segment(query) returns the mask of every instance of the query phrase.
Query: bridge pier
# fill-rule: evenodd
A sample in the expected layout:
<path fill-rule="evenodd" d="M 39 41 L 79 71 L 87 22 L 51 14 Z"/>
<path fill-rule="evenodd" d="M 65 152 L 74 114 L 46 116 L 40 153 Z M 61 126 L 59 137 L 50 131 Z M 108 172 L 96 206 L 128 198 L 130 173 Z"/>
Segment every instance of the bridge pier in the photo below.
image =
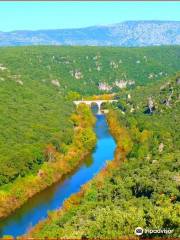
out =
<path fill-rule="evenodd" d="M 97 114 L 100 115 L 102 114 L 101 109 L 101 104 L 103 103 L 97 103 L 98 109 L 98 110 Z"/>

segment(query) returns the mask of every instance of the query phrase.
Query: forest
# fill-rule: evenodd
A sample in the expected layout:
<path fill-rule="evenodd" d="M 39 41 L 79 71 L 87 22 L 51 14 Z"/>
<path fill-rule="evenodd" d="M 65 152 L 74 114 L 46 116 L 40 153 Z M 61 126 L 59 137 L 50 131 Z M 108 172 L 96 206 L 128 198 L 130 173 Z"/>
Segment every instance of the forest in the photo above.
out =
<path fill-rule="evenodd" d="M 93 127 L 95 122 L 95 118 L 88 106 L 84 105 L 79 105 L 76 110 L 71 116 L 70 118 L 74 127 L 71 143 L 58 145 L 58 141 L 54 141 L 46 145 L 43 152 L 44 162 L 40 166 L 38 172 L 34 173 L 33 171 L 28 174 L 24 177 L 20 176 L 13 181 L 3 185 L 0 189 L 0 218 L 6 217 L 16 209 L 23 205 L 26 201 L 34 195 L 38 193 L 54 183 L 61 180 L 68 174 L 80 165 L 84 158 L 90 154 L 96 143 L 96 136 L 93 130 Z"/>
<path fill-rule="evenodd" d="M 46 145 L 50 143 L 55 144 L 59 149 L 62 144 L 70 144 L 73 129 L 71 121 L 69 120 L 70 114 L 74 111 L 72 100 L 80 98 L 84 96 L 122 91 L 125 87 L 133 89 L 136 86 L 144 85 L 157 82 L 171 75 L 180 68 L 179 64 L 180 46 L 134 48 L 100 47 L 73 47 L 39 46 L 29 46 L 27 47 L 8 47 L 0 48 L 0 113 L 0 186 L 7 183 L 15 180 L 18 176 L 22 177 L 32 172 L 36 173 L 45 160 L 43 152 Z"/>
<path fill-rule="evenodd" d="M 180 61 L 180 46 L 164 46 L 133 48 L 103 47 L 75 47 L 43 46 L 30 46 L 26 47 L 0 47 L 0 197 L 0 217 L 5 217 L 26 201 L 33 195 L 50 185 L 75 168 L 94 147 L 96 143 L 96 137 L 92 129 L 95 123 L 95 119 L 88 107 L 81 105 L 76 109 L 72 100 L 85 99 L 98 99 L 100 95 L 106 99 L 113 97 L 119 102 L 106 106 L 110 109 L 107 118 L 110 129 L 117 142 L 117 147 L 114 160 L 102 172 L 83 188 L 81 192 L 65 202 L 64 206 L 59 212 L 49 213 L 48 224 L 40 223 L 32 233 L 33 237 L 48 236 L 52 237 L 81 238 L 132 236 L 135 226 L 169 228 L 175 229 L 173 236 L 178 237 L 179 216 L 180 212 L 179 203 L 180 177 L 178 173 L 180 155 L 178 147 L 180 143 L 179 131 L 180 115 L 179 107 Z"/>
<path fill-rule="evenodd" d="M 172 75 L 179 70 L 179 64 L 180 46 L 161 46 L 153 47 L 131 48 L 105 47 L 78 47 L 40 46 L 29 46 L 27 47 L 8 47 L 0 48 L 0 65 L 1 81 L 10 80 L 18 85 L 25 87 L 31 85 L 32 87 L 36 84 L 44 88 L 53 86 L 60 92 L 61 96 L 70 91 L 74 91 L 84 95 L 102 94 L 104 92 L 113 92 L 118 90 L 125 86 L 133 87 L 137 85 L 142 85 L 156 81 Z"/>
<path fill-rule="evenodd" d="M 47 236 L 69 238 L 103 238 L 134 237 L 134 230 L 138 225 L 145 229 L 173 229 L 172 237 L 179 237 L 180 211 L 180 207 L 179 203 L 180 197 L 180 174 L 179 176 L 180 158 L 179 143 L 180 113 L 179 97 L 180 91 L 180 73 L 164 82 L 141 87 L 134 90 L 129 90 L 119 93 L 119 102 L 110 107 L 110 111 L 107 117 L 110 129 L 117 142 L 117 147 L 114 160 L 90 182 L 83 187 L 80 193 L 74 195 L 67 200 L 59 211 L 49 213 L 48 219 L 40 223 L 30 232 L 30 236 L 37 237 L 43 237 Z M 162 234 L 154 234 L 153 237 L 167 237 Z M 148 232 L 144 237 L 152 237 Z M 149 97 L 154 104 L 149 104 Z M 149 110 L 152 106 L 152 112 Z"/>

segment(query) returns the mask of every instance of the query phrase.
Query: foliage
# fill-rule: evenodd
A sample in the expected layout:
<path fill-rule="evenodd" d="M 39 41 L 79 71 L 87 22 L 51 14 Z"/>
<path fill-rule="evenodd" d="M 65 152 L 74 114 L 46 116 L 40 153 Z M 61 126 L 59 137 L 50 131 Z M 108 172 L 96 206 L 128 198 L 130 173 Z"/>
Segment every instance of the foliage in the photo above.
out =
<path fill-rule="evenodd" d="M 24 177 L 19 177 L 12 183 L 1 186 L 0 191 L 0 218 L 6 216 L 19 207 L 26 201 L 35 194 L 41 191 L 47 187 L 63 178 L 63 176 L 67 174 L 77 167 L 81 162 L 91 151 L 95 147 L 96 141 L 96 136 L 92 129 L 95 122 L 95 118 L 91 112 L 88 106 L 84 105 L 79 105 L 76 112 L 74 114 L 78 119 L 76 128 L 74 128 L 74 132 L 71 144 L 67 145 L 64 153 L 58 151 L 52 144 L 48 144 L 45 148 L 44 156 L 46 160 L 41 166 L 37 174 L 30 174 Z"/>
<path fill-rule="evenodd" d="M 24 176 L 31 173 L 36 173 L 42 164 L 46 159 L 43 154 L 44 150 L 46 144 L 52 144 L 59 150 L 65 153 L 67 144 L 71 144 L 72 140 L 72 126 L 69 117 L 73 110 L 72 101 L 86 95 L 91 95 L 108 92 L 99 89 L 99 83 L 105 83 L 112 87 L 111 91 L 118 91 L 118 87 L 114 85 L 116 81 L 130 81 L 136 85 L 143 85 L 156 82 L 160 79 L 175 72 L 179 69 L 179 58 L 180 46 L 134 48 L 98 47 L 68 47 L 46 46 L 29 46 L 27 47 L 6 47 L 0 48 L 0 97 L 1 103 L 0 110 L 1 114 L 0 119 L 0 185 L 13 181 L 19 176 Z M 103 98 L 107 99 L 112 95 L 105 94 Z M 124 111 L 123 103 L 119 103 Z M 94 95 L 94 99 L 99 98 Z"/>
<path fill-rule="evenodd" d="M 37 84 L 43 88 L 54 86 L 61 95 L 67 94 L 70 91 L 78 93 L 82 95 L 92 95 L 96 94 L 105 93 L 107 92 L 98 89 L 99 83 L 105 83 L 112 87 L 111 91 L 118 91 L 118 87 L 114 85 L 115 81 L 135 81 L 135 85 L 144 85 L 148 83 L 155 82 L 165 77 L 173 74 L 179 70 L 179 60 L 180 46 L 166 46 L 135 48 L 105 47 L 73 47 L 43 46 L 30 46 L 26 47 L 5 47 L 0 49 L 0 62 L 6 69 L 2 71 L 0 69 L 0 77 L 2 78 L 1 85 L 14 82 L 23 88 Z M 24 83 L 22 86 L 20 81 Z M 134 85 L 130 85 L 132 88 Z"/>
<path fill-rule="evenodd" d="M 116 152 L 116 157 L 114 161 L 114 165 L 110 164 L 95 178 L 83 188 L 79 194 L 68 200 L 63 208 L 53 214 L 43 223 L 37 225 L 30 235 L 34 237 L 46 237 L 81 238 L 106 238 L 133 237 L 135 228 L 139 226 L 145 229 L 170 229 L 174 231 L 167 237 L 179 237 L 180 211 L 179 201 L 180 197 L 179 191 L 180 177 L 178 172 L 180 155 L 179 148 L 179 127 L 180 120 L 178 74 L 175 78 L 168 79 L 168 84 L 149 86 L 131 91 L 131 103 L 129 98 L 124 97 L 124 103 L 127 110 L 123 113 L 118 103 L 110 111 L 108 118 L 108 122 L 112 133 L 115 137 L 117 142 L 117 148 L 120 152 Z M 156 104 L 155 111 L 151 114 L 143 113 L 146 106 L 146 100 L 150 95 Z M 168 98 L 173 88 L 173 94 L 168 106 L 163 100 Z M 168 236 L 156 233 L 153 237 L 166 237 Z M 144 237 L 152 237 L 152 235 L 145 233 Z M 131 104 L 135 110 L 131 112 Z"/>
<path fill-rule="evenodd" d="M 95 120 L 89 108 L 81 104 L 75 113 L 72 101 L 93 95 L 93 99 L 98 99 L 97 94 L 103 94 L 106 99 L 114 92 L 119 95 L 115 97 L 120 101 L 111 105 L 108 119 L 111 130 L 117 141 L 117 149 L 115 155 L 115 165 L 110 165 L 104 170 L 100 181 L 95 178 L 84 193 L 83 197 L 71 205 L 68 201 L 67 210 L 60 216 L 53 217 L 48 225 L 43 226 L 36 236 L 64 237 L 114 237 L 134 234 L 134 228 L 138 226 L 150 228 L 173 228 L 176 237 L 179 221 L 178 215 L 179 207 L 179 176 L 178 172 L 179 162 L 179 125 L 180 121 L 179 112 L 179 74 L 173 79 L 168 78 L 180 69 L 179 60 L 180 46 L 133 48 L 101 47 L 68 47 L 46 46 L 32 46 L 30 47 L 16 47 L 0 48 L 0 149 L 0 216 L 5 216 L 21 205 L 29 198 L 59 179 L 77 166 L 86 154 L 94 147 L 96 139 L 92 129 Z M 118 89 L 121 83 L 128 85 L 127 89 Z M 108 90 L 103 90 L 98 87 L 103 83 Z"/>

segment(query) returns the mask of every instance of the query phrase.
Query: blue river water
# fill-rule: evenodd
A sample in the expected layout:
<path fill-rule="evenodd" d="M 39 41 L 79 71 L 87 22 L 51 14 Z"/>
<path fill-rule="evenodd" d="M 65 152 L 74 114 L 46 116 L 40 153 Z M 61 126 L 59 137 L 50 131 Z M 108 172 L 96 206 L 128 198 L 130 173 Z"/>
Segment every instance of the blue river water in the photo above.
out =
<path fill-rule="evenodd" d="M 97 136 L 97 143 L 95 148 L 91 156 L 86 159 L 74 172 L 64 178 L 64 180 L 55 184 L 41 192 L 37 194 L 27 201 L 22 207 L 18 209 L 14 212 L 8 217 L 0 221 L 0 237 L 6 235 L 10 235 L 16 237 L 24 234 L 41 220 L 45 219 L 48 215 L 48 211 L 52 211 L 61 207 L 65 199 L 66 199 L 72 194 L 78 192 L 83 184 L 84 184 L 94 177 L 105 165 L 107 160 L 112 160 L 114 156 L 114 151 L 116 147 L 116 144 L 114 140 L 109 131 L 105 116 L 103 115 L 96 115 L 97 121 L 94 130 Z"/>

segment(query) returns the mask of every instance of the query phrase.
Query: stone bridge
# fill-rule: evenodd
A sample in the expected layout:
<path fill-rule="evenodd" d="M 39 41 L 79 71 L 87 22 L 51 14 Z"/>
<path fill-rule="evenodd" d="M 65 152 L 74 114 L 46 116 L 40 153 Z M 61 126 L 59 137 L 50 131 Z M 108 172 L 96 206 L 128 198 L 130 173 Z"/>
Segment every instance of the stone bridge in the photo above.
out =
<path fill-rule="evenodd" d="M 76 106 L 77 106 L 82 103 L 83 103 L 91 107 L 93 104 L 97 105 L 98 107 L 98 114 L 102 113 L 101 112 L 101 105 L 104 103 L 108 103 L 117 102 L 117 100 L 81 100 L 77 101 L 73 101 Z"/>

